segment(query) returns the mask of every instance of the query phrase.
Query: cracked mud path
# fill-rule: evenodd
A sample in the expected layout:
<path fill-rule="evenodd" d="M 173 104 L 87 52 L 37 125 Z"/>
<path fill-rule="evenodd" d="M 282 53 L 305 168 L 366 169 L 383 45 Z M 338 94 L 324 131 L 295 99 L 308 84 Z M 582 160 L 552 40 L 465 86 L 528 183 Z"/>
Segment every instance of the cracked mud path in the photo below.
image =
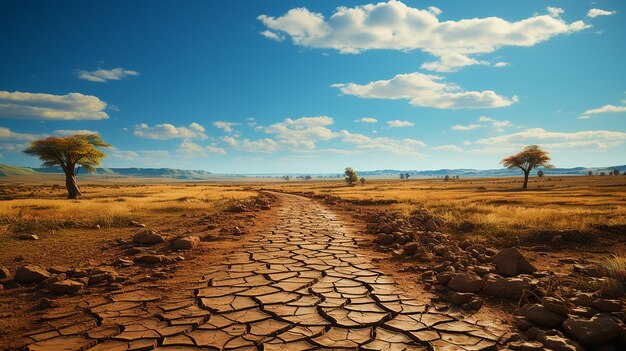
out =
<path fill-rule="evenodd" d="M 322 350 L 350 349 L 373 350 L 473 350 L 494 349 L 507 330 L 496 323 L 483 323 L 458 319 L 447 314 L 428 309 L 426 303 L 402 294 L 392 280 L 372 265 L 370 259 L 357 253 L 357 239 L 351 236 L 337 217 L 324 206 L 306 198 L 289 195 L 279 195 L 282 200 L 275 227 L 252 235 L 252 240 L 223 262 L 194 273 L 196 278 L 176 291 L 161 291 L 156 287 L 137 287 L 83 302 L 80 309 L 63 309 L 49 312 L 44 318 L 49 320 L 41 329 L 28 336 L 29 350 L 148 350 L 154 348 L 161 350 Z"/>

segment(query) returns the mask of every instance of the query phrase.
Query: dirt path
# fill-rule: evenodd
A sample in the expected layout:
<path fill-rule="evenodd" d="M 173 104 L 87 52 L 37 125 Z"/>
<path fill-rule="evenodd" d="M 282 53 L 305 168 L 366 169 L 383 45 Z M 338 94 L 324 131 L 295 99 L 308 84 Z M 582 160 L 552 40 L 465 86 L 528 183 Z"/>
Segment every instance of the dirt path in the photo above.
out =
<path fill-rule="evenodd" d="M 208 267 L 198 267 L 198 271 L 183 275 L 176 289 L 165 289 L 154 283 L 138 286 L 82 302 L 79 307 L 58 308 L 46 313 L 44 327 L 27 336 L 30 350 L 149 350 L 156 347 L 160 350 L 300 350 L 356 349 L 369 350 L 480 350 L 494 347 L 507 330 L 495 323 L 486 325 L 467 320 L 463 320 L 429 309 L 426 303 L 401 294 L 392 280 L 374 267 L 368 257 L 356 254 L 357 240 L 351 236 L 339 219 L 324 206 L 306 198 L 290 195 L 279 195 L 281 199 L 275 227 L 253 234 L 250 242 L 243 244 L 240 250 Z"/>

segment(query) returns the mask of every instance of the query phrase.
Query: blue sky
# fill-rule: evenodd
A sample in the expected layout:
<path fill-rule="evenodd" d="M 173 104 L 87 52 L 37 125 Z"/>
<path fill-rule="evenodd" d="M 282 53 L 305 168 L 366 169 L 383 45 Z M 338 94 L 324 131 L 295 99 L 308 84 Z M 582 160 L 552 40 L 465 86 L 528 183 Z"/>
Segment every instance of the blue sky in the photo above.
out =
<path fill-rule="evenodd" d="M 220 173 L 337 172 L 348 165 L 363 170 L 383 169 L 498 168 L 500 159 L 534 142 L 551 152 L 554 164 L 560 167 L 626 164 L 626 67 L 626 3 L 619 1 L 504 1 L 411 1 L 378 3 L 365 1 L 209 1 L 58 2 L 4 1 L 0 16 L 0 154 L 2 163 L 37 166 L 39 162 L 20 153 L 31 140 L 52 135 L 66 135 L 82 131 L 96 132 L 114 146 L 103 164 L 110 167 L 165 167 L 202 169 Z"/>

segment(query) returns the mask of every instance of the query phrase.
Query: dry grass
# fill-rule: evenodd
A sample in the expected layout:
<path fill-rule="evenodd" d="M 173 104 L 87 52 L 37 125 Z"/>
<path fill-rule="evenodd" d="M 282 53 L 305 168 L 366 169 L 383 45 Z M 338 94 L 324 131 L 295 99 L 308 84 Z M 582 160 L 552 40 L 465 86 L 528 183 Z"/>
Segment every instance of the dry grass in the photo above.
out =
<path fill-rule="evenodd" d="M 460 233 L 470 231 L 478 235 L 540 235 L 544 233 L 563 231 L 576 232 L 589 232 L 601 228 L 608 230 L 626 225 L 626 176 L 612 177 L 553 177 L 541 179 L 532 179 L 528 191 L 520 191 L 521 179 L 513 178 L 487 179 L 464 179 L 445 182 L 441 180 L 369 180 L 367 184 L 351 187 L 339 182 L 299 182 L 273 185 L 274 189 L 289 191 L 312 192 L 317 195 L 329 195 L 356 202 L 369 201 L 374 204 L 383 200 L 394 200 L 398 203 L 378 206 L 407 214 L 418 208 L 426 208 L 438 217 L 449 231 Z"/>
<path fill-rule="evenodd" d="M 64 200 L 64 189 L 57 186 L 39 186 L 23 187 L 22 191 L 13 191 L 14 198 L 0 202 L 0 232 L 29 233 L 72 227 L 90 228 L 124 226 L 132 220 L 140 220 L 147 216 L 176 212 L 183 213 L 211 209 L 221 210 L 229 201 L 246 199 L 257 193 L 227 186 L 203 185 L 104 185 L 90 184 L 85 186 L 85 197 L 78 200 Z"/>

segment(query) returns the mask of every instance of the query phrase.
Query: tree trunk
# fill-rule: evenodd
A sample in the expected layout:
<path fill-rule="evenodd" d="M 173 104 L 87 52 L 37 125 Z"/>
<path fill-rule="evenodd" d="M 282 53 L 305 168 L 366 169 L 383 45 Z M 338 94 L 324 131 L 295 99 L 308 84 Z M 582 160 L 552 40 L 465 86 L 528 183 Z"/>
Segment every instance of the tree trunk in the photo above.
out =
<path fill-rule="evenodd" d="M 529 175 L 530 171 L 524 171 L 524 180 L 523 187 L 521 187 L 525 190 L 527 190 Z"/>
<path fill-rule="evenodd" d="M 68 193 L 68 199 L 75 199 L 82 195 L 81 191 L 80 190 L 76 181 L 75 175 L 72 173 L 67 173 L 66 176 L 66 186 Z"/>

